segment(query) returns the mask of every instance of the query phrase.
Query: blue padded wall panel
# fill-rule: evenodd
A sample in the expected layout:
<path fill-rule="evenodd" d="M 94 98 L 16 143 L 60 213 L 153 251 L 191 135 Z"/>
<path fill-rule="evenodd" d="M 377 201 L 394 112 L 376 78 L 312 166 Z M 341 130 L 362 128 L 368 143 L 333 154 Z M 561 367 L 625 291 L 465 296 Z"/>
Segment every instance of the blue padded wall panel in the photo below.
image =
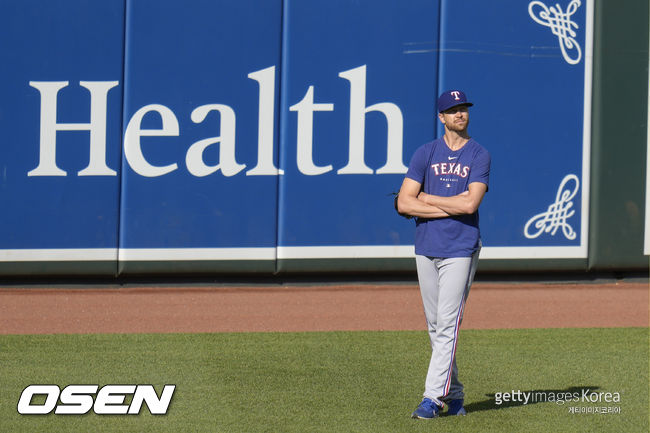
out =
<path fill-rule="evenodd" d="M 504 0 L 486 2 L 478 0 L 456 1 L 444 0 L 441 9 L 441 34 L 440 89 L 459 88 L 465 90 L 475 106 L 470 109 L 470 133 L 492 153 L 491 185 L 481 208 L 481 228 L 485 250 L 482 257 L 489 257 L 491 247 L 509 247 L 511 252 L 498 252 L 511 258 L 540 257 L 586 257 L 586 239 L 583 232 L 587 219 L 583 212 L 587 205 L 589 182 L 588 164 L 589 158 L 589 132 L 591 81 L 591 1 L 573 1 L 551 2 Z"/>
<path fill-rule="evenodd" d="M 371 246 L 376 253 L 385 247 L 386 254 L 392 254 L 391 247 L 413 244 L 413 224 L 395 214 L 390 193 L 399 189 L 411 155 L 416 148 L 432 138 L 434 127 L 434 106 L 437 78 L 438 1 L 365 0 L 354 2 L 338 0 L 286 0 L 284 12 L 281 141 L 281 163 L 285 173 L 280 179 L 279 258 L 349 257 L 341 247 L 350 247 L 354 257 L 363 257 L 364 253 L 354 254 L 356 246 Z M 320 247 L 335 247 L 327 252 L 317 252 Z"/>
<path fill-rule="evenodd" d="M 7 0 L 0 2 L 0 52 L 3 68 L 0 90 L 0 128 L 3 132 L 0 141 L 0 201 L 3 210 L 0 217 L 0 261 L 111 261 L 114 273 L 117 250 L 121 120 L 124 29 L 124 0 L 93 2 L 82 0 L 51 1 L 47 0 Z M 56 274 L 56 266 L 49 266 L 47 272 Z M 32 273 L 40 272 L 36 267 Z"/>
<path fill-rule="evenodd" d="M 281 2 L 268 0 L 218 1 L 139 0 L 128 1 L 125 82 L 125 139 L 120 248 L 120 260 L 155 260 L 158 256 L 146 250 L 187 248 L 174 257 L 179 260 L 269 259 L 270 269 L 274 268 L 276 234 L 277 168 L 278 101 L 280 62 Z M 228 249 L 252 249 L 238 250 L 231 255 Z"/>

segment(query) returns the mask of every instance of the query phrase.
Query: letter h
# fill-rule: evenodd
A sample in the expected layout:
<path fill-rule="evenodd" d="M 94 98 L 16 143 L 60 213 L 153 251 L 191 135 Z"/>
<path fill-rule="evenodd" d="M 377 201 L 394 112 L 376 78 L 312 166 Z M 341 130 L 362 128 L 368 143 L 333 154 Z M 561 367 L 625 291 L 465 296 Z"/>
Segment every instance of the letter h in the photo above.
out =
<path fill-rule="evenodd" d="M 350 110 L 349 133 L 349 160 L 347 165 L 337 171 L 337 174 L 372 174 L 373 170 L 364 163 L 365 143 L 365 115 L 370 112 L 380 112 L 385 116 L 387 124 L 387 159 L 385 165 L 376 170 L 376 174 L 401 173 L 407 173 L 407 168 L 402 161 L 403 120 L 401 111 L 396 104 L 385 102 L 379 103 L 366 107 L 366 65 L 338 73 L 340 77 L 350 82 Z"/>
<path fill-rule="evenodd" d="M 118 85 L 119 81 L 80 81 L 80 85 L 90 91 L 90 123 L 57 123 L 57 96 L 60 89 L 68 86 L 69 81 L 47 82 L 29 81 L 30 86 L 36 88 L 41 95 L 40 132 L 40 142 L 39 163 L 36 168 L 28 172 L 28 176 L 64 176 L 68 174 L 56 165 L 56 131 L 90 131 L 90 154 L 88 167 L 78 172 L 78 176 L 114 176 L 118 174 L 106 165 L 106 137 L 107 95 L 108 91 Z"/>

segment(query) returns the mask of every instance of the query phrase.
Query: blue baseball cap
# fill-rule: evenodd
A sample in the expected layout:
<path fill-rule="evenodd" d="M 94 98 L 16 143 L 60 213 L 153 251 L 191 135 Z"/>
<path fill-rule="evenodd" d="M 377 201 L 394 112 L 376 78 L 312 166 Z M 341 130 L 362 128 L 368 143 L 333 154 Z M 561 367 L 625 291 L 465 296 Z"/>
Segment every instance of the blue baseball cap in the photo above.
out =
<path fill-rule="evenodd" d="M 474 105 L 470 102 L 468 102 L 465 93 L 459 90 L 448 90 L 441 94 L 438 100 L 438 112 L 443 112 L 453 107 L 461 105 L 471 106 Z"/>

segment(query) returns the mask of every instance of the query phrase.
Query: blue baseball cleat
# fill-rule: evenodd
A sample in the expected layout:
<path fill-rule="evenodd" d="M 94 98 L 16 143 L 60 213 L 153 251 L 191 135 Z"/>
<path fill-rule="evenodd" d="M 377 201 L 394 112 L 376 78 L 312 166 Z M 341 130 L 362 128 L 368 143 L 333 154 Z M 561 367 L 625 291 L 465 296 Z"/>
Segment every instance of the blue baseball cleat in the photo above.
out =
<path fill-rule="evenodd" d="M 431 419 L 439 416 L 440 407 L 433 402 L 430 398 L 424 398 L 417 408 L 410 417 L 420 419 Z"/>
<path fill-rule="evenodd" d="M 467 414 L 467 413 L 463 406 L 465 400 L 461 399 L 454 399 L 456 400 L 451 400 L 447 403 L 448 407 L 447 415 L 457 415 L 462 416 Z"/>

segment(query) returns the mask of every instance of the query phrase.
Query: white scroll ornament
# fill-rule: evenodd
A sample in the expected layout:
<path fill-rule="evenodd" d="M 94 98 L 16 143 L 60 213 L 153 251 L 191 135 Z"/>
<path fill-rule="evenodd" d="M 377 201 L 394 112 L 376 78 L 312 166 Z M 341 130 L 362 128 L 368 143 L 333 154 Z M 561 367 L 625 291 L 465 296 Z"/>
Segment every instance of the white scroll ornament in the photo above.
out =
<path fill-rule="evenodd" d="M 559 4 L 549 7 L 542 2 L 537 0 L 529 3 L 528 10 L 530 17 L 539 24 L 551 28 L 552 33 L 557 36 L 564 59 L 569 64 L 574 65 L 580 62 L 582 54 L 580 46 L 575 39 L 577 34 L 575 30 L 579 28 L 578 24 L 571 20 L 571 16 L 577 11 L 581 4 L 581 0 L 572 0 L 568 5 L 564 12 Z"/>
<path fill-rule="evenodd" d="M 547 211 L 538 214 L 531 218 L 526 224 L 524 228 L 524 235 L 529 239 L 533 239 L 538 237 L 544 232 L 554 236 L 559 228 L 562 227 L 562 232 L 567 239 L 572 240 L 576 238 L 576 233 L 570 225 L 567 220 L 576 213 L 572 210 L 573 204 L 572 200 L 577 194 L 579 187 L 579 180 L 577 176 L 573 174 L 568 174 L 562 181 L 558 189 L 556 196 L 556 201 L 548 207 Z M 575 182 L 575 186 L 571 189 L 566 186 L 570 182 Z M 531 226 L 537 231 L 530 232 Z"/>

